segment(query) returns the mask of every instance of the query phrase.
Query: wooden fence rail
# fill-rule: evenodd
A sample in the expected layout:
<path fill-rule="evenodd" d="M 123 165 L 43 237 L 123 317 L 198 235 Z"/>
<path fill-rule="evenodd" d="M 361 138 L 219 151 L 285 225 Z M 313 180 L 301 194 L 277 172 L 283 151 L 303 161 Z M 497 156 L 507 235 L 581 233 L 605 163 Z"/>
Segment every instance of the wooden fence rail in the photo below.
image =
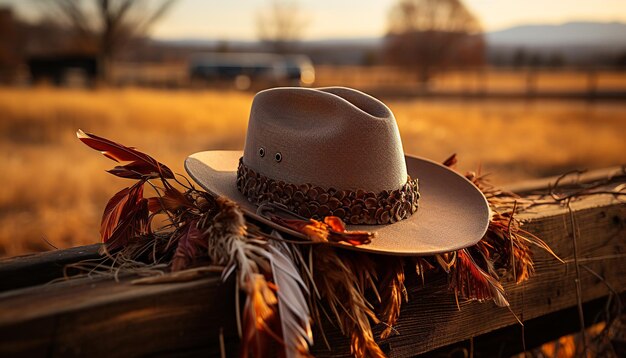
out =
<path fill-rule="evenodd" d="M 223 335 L 228 356 L 236 354 L 238 341 L 235 324 L 234 282 L 222 283 L 217 275 L 189 282 L 146 285 L 132 285 L 130 277 L 122 277 L 119 282 L 104 278 L 84 278 L 48 284 L 51 279 L 62 277 L 64 264 L 97 257 L 97 245 L 8 259 L 0 263 L 0 356 L 40 357 L 45 356 L 220 356 L 219 336 Z M 458 308 L 453 294 L 448 291 L 446 277 L 442 275 L 431 275 L 424 286 L 414 275 L 408 275 L 409 302 L 403 306 L 400 319 L 396 327 L 398 334 L 380 342 L 384 351 L 391 357 L 408 357 L 452 346 L 466 348 L 470 338 L 477 355 L 509 355 L 580 329 L 579 311 L 584 314 L 585 326 L 592 323 L 596 313 L 603 311 L 607 297 L 622 299 L 626 290 L 626 204 L 624 199 L 609 195 L 592 195 L 573 201 L 569 207 L 553 203 L 531 208 L 522 215 L 527 230 L 544 239 L 566 263 L 560 263 L 541 250 L 534 250 L 536 274 L 524 284 L 504 283 L 511 309 L 496 307 L 493 303 L 460 302 Z M 336 357 L 349 355 L 348 341 L 333 326 L 324 326 L 332 350 L 327 350 L 319 336 L 313 351 L 316 356 Z M 626 183 L 623 173 L 618 173 L 608 185 L 613 188 Z M 525 192 L 539 192 L 540 186 L 517 186 Z M 513 312 L 526 323 L 523 328 L 517 322 Z"/>

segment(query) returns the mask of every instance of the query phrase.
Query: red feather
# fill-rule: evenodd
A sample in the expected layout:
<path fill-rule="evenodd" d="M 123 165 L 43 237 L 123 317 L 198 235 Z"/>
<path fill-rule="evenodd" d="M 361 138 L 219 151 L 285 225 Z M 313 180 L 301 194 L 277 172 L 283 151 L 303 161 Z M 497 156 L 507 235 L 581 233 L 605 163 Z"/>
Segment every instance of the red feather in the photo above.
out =
<path fill-rule="evenodd" d="M 275 222 L 305 235 L 314 242 L 344 242 L 356 246 L 370 243 L 375 234 L 374 232 L 358 231 L 352 231 L 346 230 L 346 226 L 340 218 L 333 216 L 328 216 L 324 218 L 324 222 L 318 221 L 314 219 L 305 220 L 293 219 L 286 219 L 276 216 L 269 218 Z"/>
<path fill-rule="evenodd" d="M 118 224 L 113 232 L 106 242 L 107 250 L 113 250 L 126 246 L 130 239 L 146 234 L 148 231 L 148 199 L 142 198 L 128 213 Z"/>
<path fill-rule="evenodd" d="M 152 197 L 148 198 L 148 208 L 150 213 L 156 213 L 160 212 L 164 209 L 163 208 L 161 204 L 161 199 L 158 197 Z"/>
<path fill-rule="evenodd" d="M 453 167 L 457 164 L 457 160 L 456 153 L 454 153 L 443 162 L 443 165 L 447 167 Z"/>
<path fill-rule="evenodd" d="M 136 149 L 119 144 L 98 136 L 78 130 L 77 137 L 88 146 L 100 152 L 105 156 L 117 162 L 131 162 L 122 166 L 118 166 L 108 172 L 121 177 L 137 179 L 148 178 L 155 178 L 161 176 L 169 179 L 174 178 L 173 172 L 166 166 L 148 155 L 138 151 Z"/>
<path fill-rule="evenodd" d="M 492 299 L 498 306 L 510 306 L 504 295 L 504 290 L 498 279 L 494 277 L 478 266 L 469 252 L 465 249 L 457 250 L 457 256 L 456 263 L 453 270 L 450 286 L 460 297 L 470 300 L 476 300 L 480 301 Z"/>
<path fill-rule="evenodd" d="M 148 207 L 150 212 L 155 213 L 163 211 L 175 212 L 180 209 L 187 208 L 195 208 L 195 204 L 180 191 L 173 187 L 168 187 L 164 189 L 164 194 L 159 197 L 154 197 L 148 198 Z"/>
<path fill-rule="evenodd" d="M 100 232 L 102 241 L 106 243 L 116 229 L 120 221 L 124 220 L 137 205 L 143 197 L 143 180 L 130 187 L 124 189 L 117 193 L 110 199 L 105 208 L 101 222 Z"/>
<path fill-rule="evenodd" d="M 157 178 L 161 175 L 157 170 L 158 168 L 151 164 L 144 162 L 139 161 L 135 161 L 122 166 L 117 166 L 112 169 L 108 170 L 108 172 L 119 177 L 132 179 Z M 164 174 L 165 178 L 170 178 L 167 168 L 160 164 L 160 168 Z"/>
<path fill-rule="evenodd" d="M 192 221 L 182 228 L 181 232 L 177 239 L 178 243 L 172 262 L 172 271 L 178 271 L 190 267 L 196 257 L 200 256 L 200 253 L 205 253 L 208 244 L 202 241 L 202 233 L 197 227 L 197 221 Z"/>

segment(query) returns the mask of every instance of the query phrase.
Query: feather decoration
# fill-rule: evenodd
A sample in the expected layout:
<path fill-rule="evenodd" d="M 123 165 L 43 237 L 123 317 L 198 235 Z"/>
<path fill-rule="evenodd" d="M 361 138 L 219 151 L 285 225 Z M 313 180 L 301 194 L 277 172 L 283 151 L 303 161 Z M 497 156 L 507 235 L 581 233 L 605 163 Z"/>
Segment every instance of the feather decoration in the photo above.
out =
<path fill-rule="evenodd" d="M 503 213 L 505 214 L 497 213 L 493 215 L 489 225 L 488 231 L 480 244 L 483 246 L 487 245 L 486 250 L 490 251 L 495 265 L 508 275 L 512 275 L 516 283 L 520 283 L 528 279 L 534 272 L 534 267 L 532 253 L 529 245 L 534 245 L 544 250 L 558 260 L 563 262 L 544 241 L 521 228 L 521 224 L 514 216 L 514 210 Z"/>
<path fill-rule="evenodd" d="M 422 285 L 426 284 L 425 283 L 425 276 L 426 272 L 435 269 L 435 265 L 434 267 L 429 261 L 422 257 L 417 257 L 413 259 L 415 266 L 415 271 L 417 275 L 421 280 Z"/>
<path fill-rule="evenodd" d="M 163 189 L 163 195 L 159 197 L 154 197 L 148 198 L 150 211 L 156 213 L 156 212 L 167 211 L 174 213 L 179 210 L 184 208 L 197 209 L 197 207 L 193 200 L 177 189 L 171 186 L 168 186 Z"/>
<path fill-rule="evenodd" d="M 273 340 L 284 346 L 287 357 L 300 357 L 308 355 L 308 348 L 312 341 L 309 311 L 304 293 L 308 292 L 285 243 L 279 241 L 271 245 L 260 236 L 249 234 L 242 212 L 235 203 L 221 196 L 216 201 L 219 211 L 207 230 L 208 250 L 212 263 L 226 266 L 222 274 L 224 281 L 235 271 L 238 285 L 246 294 L 246 302 L 243 309 L 243 319 L 237 323 L 242 340 L 241 357 L 269 355 L 270 346 L 269 341 Z M 266 277 L 274 277 L 275 283 L 267 281 Z"/>
<path fill-rule="evenodd" d="M 104 210 L 101 222 L 100 232 L 102 242 L 107 243 L 120 222 L 127 218 L 136 205 L 143 199 L 143 181 L 140 181 L 129 187 L 123 189 L 114 195 L 108 202 Z"/>
<path fill-rule="evenodd" d="M 532 253 L 529 245 L 534 245 L 542 249 L 561 262 L 564 262 L 544 241 L 521 228 L 522 224 L 514 217 L 518 209 L 522 209 L 532 205 L 532 201 L 520 197 L 514 193 L 496 188 L 490 182 L 487 176 L 481 174 L 479 169 L 476 173 L 470 172 L 465 175 L 486 197 L 490 208 L 493 213 L 489 225 L 487 232 L 479 244 L 483 246 L 489 253 L 487 261 L 491 264 L 498 267 L 507 274 L 512 275 L 517 284 L 528 279 L 534 272 Z M 453 154 L 444 164 L 456 163 L 456 155 Z"/>
<path fill-rule="evenodd" d="M 442 164 L 447 167 L 452 168 L 454 168 L 456 165 L 458 161 L 457 159 L 457 155 L 458 154 L 454 153 L 448 157 Z"/>
<path fill-rule="evenodd" d="M 375 324 L 380 323 L 363 294 L 365 289 L 359 282 L 357 272 L 366 268 L 359 262 L 353 262 L 345 251 L 340 257 L 332 247 L 320 246 L 313 251 L 313 264 L 315 272 L 315 285 L 335 316 L 335 320 L 343 334 L 349 336 L 351 341 L 351 353 L 358 357 L 386 357 L 376 342 L 371 327 L 370 320 Z"/>
<path fill-rule="evenodd" d="M 139 238 L 143 235 L 147 234 L 149 230 L 148 226 L 149 222 L 147 199 L 142 198 L 132 206 L 130 208 L 126 214 L 116 225 L 110 236 L 106 238 L 105 245 L 101 247 L 100 252 L 104 254 L 117 249 L 122 248 L 128 245 L 131 239 Z"/>
<path fill-rule="evenodd" d="M 376 233 L 363 231 L 352 231 L 346 230 L 346 226 L 340 218 L 333 216 L 329 216 L 325 217 L 323 222 L 313 219 L 304 220 L 294 219 L 287 219 L 276 216 L 272 216 L 270 220 L 305 235 L 313 242 L 344 242 L 356 246 L 369 243 Z"/>
<path fill-rule="evenodd" d="M 123 247 L 129 242 L 129 240 L 146 234 L 148 230 L 148 214 L 147 199 L 141 199 L 132 209 L 124 219 L 120 221 L 106 243 L 107 249 L 112 250 Z"/>
<path fill-rule="evenodd" d="M 136 150 L 135 148 L 125 146 L 98 136 L 79 130 L 76 132 L 78 138 L 85 144 L 93 149 L 101 152 L 104 156 L 117 162 L 131 162 L 122 166 L 118 166 L 108 172 L 112 174 L 125 178 L 141 179 L 162 177 L 169 179 L 175 178 L 173 172 L 166 166 L 148 155 Z"/>
<path fill-rule="evenodd" d="M 269 248 L 271 254 L 272 276 L 277 287 L 278 303 L 278 310 L 281 324 L 282 336 L 285 346 L 285 356 L 289 358 L 309 356 L 309 346 L 313 344 L 313 338 L 310 321 L 310 313 L 307 300 L 309 293 L 308 289 L 301 276 L 299 270 L 295 264 L 295 260 L 289 249 L 288 244 L 282 241 L 272 241 Z M 282 240 L 281 236 L 277 231 L 273 231 L 272 235 Z"/>
<path fill-rule="evenodd" d="M 382 310 L 381 315 L 383 317 L 382 321 L 385 323 L 386 327 L 379 336 L 383 339 L 388 338 L 394 330 L 393 327 L 399 318 L 402 301 L 408 302 L 408 294 L 404 283 L 405 279 L 404 268 L 404 262 L 402 258 L 392 257 L 386 257 L 383 263 L 385 271 L 383 278 L 379 284 L 381 295 Z"/>
<path fill-rule="evenodd" d="M 208 244 L 208 256 L 214 264 L 226 266 L 225 274 L 222 279 L 227 279 L 230 273 L 237 269 L 240 283 L 244 285 L 243 278 L 256 272 L 271 272 L 271 268 L 268 260 L 265 240 L 258 238 L 249 238 L 245 219 L 237 204 L 224 197 L 218 197 L 216 203 L 218 212 L 214 217 L 206 231 Z"/>
<path fill-rule="evenodd" d="M 243 322 L 242 343 L 240 349 L 240 357 L 260 357 L 269 356 L 271 349 L 269 342 L 269 336 L 279 340 L 280 339 L 271 327 L 273 321 L 277 320 L 277 314 L 276 310 L 277 298 L 275 293 L 276 287 L 265 279 L 263 275 L 259 273 L 253 273 L 243 279 L 245 284 L 242 288 L 247 295 L 243 310 Z"/>
<path fill-rule="evenodd" d="M 202 240 L 202 233 L 197 227 L 197 220 L 193 220 L 182 227 L 177 235 L 175 240 L 177 244 L 175 252 L 171 262 L 171 270 L 174 272 L 182 270 L 190 267 L 196 257 L 200 256 L 199 253 L 202 249 L 207 249 L 206 242 Z"/>
<path fill-rule="evenodd" d="M 457 295 L 465 299 L 483 301 L 492 299 L 497 305 L 502 307 L 509 306 L 509 304 L 505 297 L 504 290 L 497 278 L 492 276 L 479 267 L 466 248 L 457 251 L 456 262 L 452 269 L 450 287 Z"/>

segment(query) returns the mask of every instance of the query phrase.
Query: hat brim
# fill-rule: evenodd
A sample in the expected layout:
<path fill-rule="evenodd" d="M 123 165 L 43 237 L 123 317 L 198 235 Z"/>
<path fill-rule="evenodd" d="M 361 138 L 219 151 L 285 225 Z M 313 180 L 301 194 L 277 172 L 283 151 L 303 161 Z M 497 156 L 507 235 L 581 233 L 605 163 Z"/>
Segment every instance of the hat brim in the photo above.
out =
<path fill-rule="evenodd" d="M 450 168 L 426 159 L 405 155 L 408 174 L 413 178 L 418 178 L 420 197 L 418 211 L 408 218 L 392 224 L 384 225 L 347 225 L 349 230 L 375 231 L 377 235 L 369 244 L 357 246 L 339 244 L 339 246 L 361 251 L 392 255 L 421 256 L 453 251 L 476 244 L 485 235 L 490 219 L 490 211 L 487 200 L 481 191 L 468 180 Z M 191 177 L 203 188 L 213 194 L 226 197 L 238 203 L 246 215 L 279 230 L 300 237 L 304 236 L 256 214 L 257 207 L 236 189 L 236 175 L 239 159 L 243 155 L 242 151 L 207 151 L 193 154 L 186 159 L 185 168 Z"/>

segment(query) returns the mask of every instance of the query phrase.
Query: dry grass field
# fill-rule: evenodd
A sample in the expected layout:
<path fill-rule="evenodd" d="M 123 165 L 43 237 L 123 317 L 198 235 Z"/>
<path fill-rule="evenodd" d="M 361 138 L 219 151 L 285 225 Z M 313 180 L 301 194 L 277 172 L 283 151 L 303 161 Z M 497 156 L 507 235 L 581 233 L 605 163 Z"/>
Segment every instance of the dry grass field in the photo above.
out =
<path fill-rule="evenodd" d="M 0 188 L 0 257 L 30 252 L 97 242 L 100 216 L 109 197 L 129 183 L 103 172 L 114 164 L 80 143 L 74 135 L 78 128 L 142 149 L 182 174 L 182 162 L 189 153 L 209 149 L 237 149 L 242 147 L 252 95 L 237 92 L 129 90 L 10 89 L 0 87 L 0 160 L 2 184 Z M 483 171 L 492 173 L 493 181 L 501 183 L 554 174 L 573 168 L 597 168 L 626 162 L 626 104 L 555 101 L 387 100 L 388 104 L 394 112 L 398 121 L 406 152 L 442 161 L 453 152 L 459 153 L 461 170 L 470 170 L 482 165 Z"/>

